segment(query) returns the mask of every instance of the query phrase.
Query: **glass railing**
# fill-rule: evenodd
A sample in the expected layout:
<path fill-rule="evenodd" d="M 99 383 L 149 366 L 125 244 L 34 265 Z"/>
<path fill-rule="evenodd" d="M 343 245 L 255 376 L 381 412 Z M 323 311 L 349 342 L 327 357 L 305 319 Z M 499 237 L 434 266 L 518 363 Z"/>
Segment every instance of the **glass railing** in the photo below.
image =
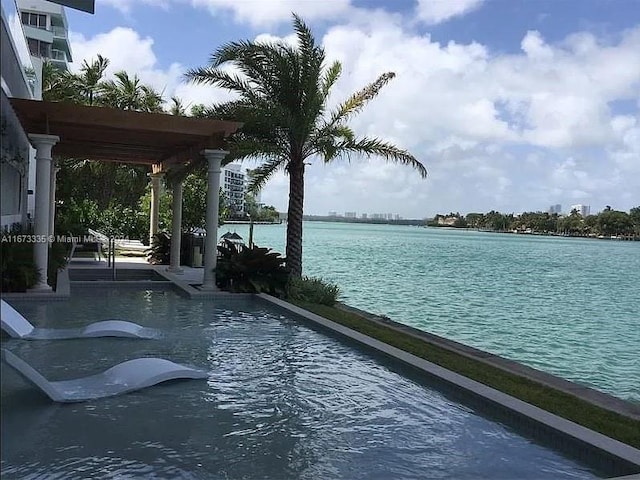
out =
<path fill-rule="evenodd" d="M 53 32 L 54 36 L 59 37 L 66 38 L 67 36 L 67 31 L 64 27 L 58 26 L 53 26 L 52 25 L 51 30 Z"/>
<path fill-rule="evenodd" d="M 31 98 L 35 97 L 36 88 L 39 81 L 39 73 L 35 68 L 31 58 L 18 12 L 17 6 L 15 0 L 0 0 L 2 11 L 2 18 L 5 22 L 15 50 L 16 60 L 20 63 L 22 68 L 16 69 L 21 76 L 24 84 L 28 86 L 31 94 Z M 10 70 L 7 66 L 3 65 L 3 77 Z M 11 82 L 17 81 L 15 75 Z M 15 92 L 18 96 L 23 96 Z"/>
<path fill-rule="evenodd" d="M 62 51 L 63 50 L 52 49 L 51 52 L 51 59 L 54 60 L 60 61 L 67 62 L 67 59 L 66 52 Z"/>

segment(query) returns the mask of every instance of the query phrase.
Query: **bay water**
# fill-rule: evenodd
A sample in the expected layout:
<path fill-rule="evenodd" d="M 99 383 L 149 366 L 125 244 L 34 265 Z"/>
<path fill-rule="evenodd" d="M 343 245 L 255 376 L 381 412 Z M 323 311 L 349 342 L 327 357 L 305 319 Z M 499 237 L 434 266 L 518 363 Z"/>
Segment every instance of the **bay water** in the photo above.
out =
<path fill-rule="evenodd" d="M 318 222 L 304 222 L 303 267 L 305 275 L 320 277 L 340 285 L 343 302 L 415 327 L 528 365 L 640 404 L 640 243 L 622 241 L 506 234 L 462 230 L 382 225 Z M 254 226 L 254 241 L 257 245 L 272 248 L 284 255 L 287 224 Z M 248 225 L 222 225 L 219 234 L 236 231 L 248 241 Z"/>

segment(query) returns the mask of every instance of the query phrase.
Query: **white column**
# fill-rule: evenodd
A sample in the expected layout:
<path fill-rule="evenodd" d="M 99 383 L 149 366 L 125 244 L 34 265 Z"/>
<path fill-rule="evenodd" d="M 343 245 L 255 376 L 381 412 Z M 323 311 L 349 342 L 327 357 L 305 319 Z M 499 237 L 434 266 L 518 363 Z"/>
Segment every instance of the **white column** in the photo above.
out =
<path fill-rule="evenodd" d="M 181 180 L 173 182 L 172 188 L 173 190 L 172 217 L 172 231 L 171 240 L 170 263 L 169 272 L 179 274 L 184 272 L 180 267 L 181 234 L 182 212 L 182 201 L 183 185 Z"/>
<path fill-rule="evenodd" d="M 34 246 L 34 260 L 40 274 L 39 283 L 30 291 L 43 292 L 49 292 L 53 289 L 47 283 L 48 278 L 47 273 L 49 246 L 48 238 L 49 232 L 50 209 L 49 205 L 50 199 L 51 175 L 51 149 L 59 140 L 58 136 L 42 134 L 29 134 L 29 138 L 36 151 L 36 157 L 35 225 L 34 232 L 36 242 Z"/>
<path fill-rule="evenodd" d="M 202 290 L 211 290 L 215 289 L 215 273 L 217 254 L 218 222 L 219 212 L 219 194 L 220 184 L 221 162 L 229 152 L 222 150 L 204 150 L 202 153 L 208 161 L 208 177 L 206 223 L 205 254 L 204 261 L 204 274 Z"/>
<path fill-rule="evenodd" d="M 153 237 L 158 231 L 159 206 L 161 193 L 160 188 L 160 183 L 163 173 L 153 173 L 150 175 L 151 181 L 151 197 L 150 220 L 150 246 L 152 243 Z"/>
<path fill-rule="evenodd" d="M 55 229 L 55 222 L 56 200 L 56 180 L 57 174 L 60 169 L 54 160 L 51 167 L 50 188 L 50 197 L 49 206 L 50 210 L 49 225 L 49 235 L 52 236 L 55 234 L 54 227 Z"/>

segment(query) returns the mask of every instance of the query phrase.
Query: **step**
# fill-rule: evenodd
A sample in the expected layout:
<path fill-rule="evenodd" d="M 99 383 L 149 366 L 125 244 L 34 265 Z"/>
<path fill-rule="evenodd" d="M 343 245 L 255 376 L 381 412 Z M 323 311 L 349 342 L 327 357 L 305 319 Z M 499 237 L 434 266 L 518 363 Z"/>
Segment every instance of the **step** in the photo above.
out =
<path fill-rule="evenodd" d="M 77 269 L 69 268 L 69 278 L 71 282 L 78 281 L 109 281 L 113 280 L 113 271 L 109 268 L 87 268 Z M 115 273 L 115 281 L 166 281 L 165 278 L 152 269 L 120 269 L 116 268 Z"/>

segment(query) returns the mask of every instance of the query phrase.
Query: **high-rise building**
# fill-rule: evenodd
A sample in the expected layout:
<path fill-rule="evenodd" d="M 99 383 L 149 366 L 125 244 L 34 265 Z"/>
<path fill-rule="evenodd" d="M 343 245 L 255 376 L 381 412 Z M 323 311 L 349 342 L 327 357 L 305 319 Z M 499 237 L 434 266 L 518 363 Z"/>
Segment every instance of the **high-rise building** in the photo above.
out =
<path fill-rule="evenodd" d="M 560 214 L 562 210 L 561 208 L 561 204 L 552 204 L 549 208 L 548 213 L 553 214 Z"/>
<path fill-rule="evenodd" d="M 345 212 L 344 217 L 347 218 L 354 218 L 354 220 L 357 216 L 356 212 Z"/>
<path fill-rule="evenodd" d="M 221 169 L 221 180 L 223 192 L 228 203 L 232 215 L 241 216 L 245 214 L 245 203 L 246 185 L 245 187 L 246 176 L 242 171 L 240 165 L 231 163 L 225 166 Z"/>
<path fill-rule="evenodd" d="M 581 216 L 585 217 L 589 215 L 590 215 L 590 205 L 577 204 L 575 205 L 571 205 L 570 210 L 570 212 L 574 210 L 576 210 Z"/>
<path fill-rule="evenodd" d="M 61 5 L 44 0 L 17 0 L 17 5 L 20 13 L 20 17 L 29 51 L 33 59 L 34 65 L 37 71 L 41 69 L 42 61 L 49 61 L 58 68 L 68 71 L 68 63 L 72 61 L 71 47 L 68 36 L 68 24 L 64 9 Z"/>

